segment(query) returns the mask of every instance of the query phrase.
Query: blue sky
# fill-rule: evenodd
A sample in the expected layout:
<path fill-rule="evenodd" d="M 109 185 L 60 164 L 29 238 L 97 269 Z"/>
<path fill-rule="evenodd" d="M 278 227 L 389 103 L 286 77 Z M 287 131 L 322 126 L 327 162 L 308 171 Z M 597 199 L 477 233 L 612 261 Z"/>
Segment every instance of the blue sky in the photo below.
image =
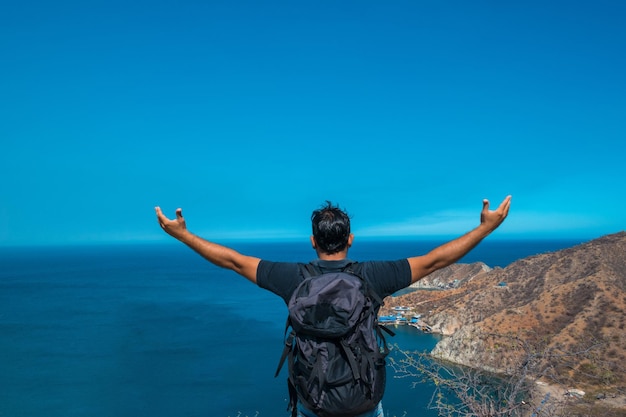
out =
<path fill-rule="evenodd" d="M 623 166 L 626 131 L 626 3 L 619 1 L 393 1 L 328 1 L 32 2 L 27 0 L 3 5 L 0 21 L 0 121 L 1 151 L 0 246 L 167 240 L 155 221 L 153 207 L 159 204 L 170 217 L 181 206 L 191 230 L 212 240 L 307 237 L 310 212 L 328 199 L 338 203 L 351 214 L 356 237 L 427 237 L 461 234 L 477 224 L 483 197 L 497 204 L 510 193 L 513 197 L 509 219 L 494 236 L 501 238 L 591 238 L 626 229 L 626 171 Z"/>

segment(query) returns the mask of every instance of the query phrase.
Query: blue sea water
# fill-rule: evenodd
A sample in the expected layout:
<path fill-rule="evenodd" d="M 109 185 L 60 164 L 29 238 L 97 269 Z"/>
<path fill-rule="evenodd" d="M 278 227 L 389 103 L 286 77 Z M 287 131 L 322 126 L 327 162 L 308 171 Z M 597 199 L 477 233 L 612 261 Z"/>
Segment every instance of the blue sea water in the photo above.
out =
<path fill-rule="evenodd" d="M 233 416 L 286 417 L 286 370 L 277 378 L 273 377 L 282 348 L 286 308 L 281 300 L 231 272 L 213 266 L 179 243 L 158 245 L 137 245 L 0 249 L 0 417 L 70 417 L 74 416 L 107 417 L 145 416 L 158 417 Z M 410 380 L 394 378 L 391 371 L 383 406 L 388 416 L 433 417 L 437 414 L 426 407 L 433 389 L 426 384 L 413 388 Z M 491 266 L 505 266 L 518 258 L 575 245 L 575 241 L 510 242 L 486 241 L 460 262 L 482 261 Z M 352 259 L 397 259 L 423 253 L 435 246 L 437 242 L 360 242 L 350 250 Z M 249 243 L 231 245 L 242 252 L 268 259 L 286 261 L 308 261 L 315 256 L 308 245 L 292 243 Z M 405 350 L 429 350 L 436 344 L 437 336 L 422 334 L 410 327 L 398 327 L 392 342 Z"/>

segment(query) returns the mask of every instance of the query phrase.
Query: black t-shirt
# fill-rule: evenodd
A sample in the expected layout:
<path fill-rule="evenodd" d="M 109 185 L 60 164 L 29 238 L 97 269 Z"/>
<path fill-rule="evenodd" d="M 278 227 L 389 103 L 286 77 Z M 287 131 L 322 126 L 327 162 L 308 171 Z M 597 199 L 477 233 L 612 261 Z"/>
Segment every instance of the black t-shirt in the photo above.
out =
<path fill-rule="evenodd" d="M 382 298 L 388 296 L 401 289 L 405 288 L 411 284 L 411 271 L 407 258 L 396 261 L 371 261 L 354 263 L 354 272 L 363 277 L 371 288 Z M 257 283 L 260 287 L 268 290 L 278 295 L 287 303 L 299 283 L 304 279 L 301 264 L 284 262 L 276 262 L 261 260 L 257 270 Z M 317 260 L 311 262 L 324 272 L 331 272 L 340 270 L 353 261 L 347 259 L 336 261 Z"/>

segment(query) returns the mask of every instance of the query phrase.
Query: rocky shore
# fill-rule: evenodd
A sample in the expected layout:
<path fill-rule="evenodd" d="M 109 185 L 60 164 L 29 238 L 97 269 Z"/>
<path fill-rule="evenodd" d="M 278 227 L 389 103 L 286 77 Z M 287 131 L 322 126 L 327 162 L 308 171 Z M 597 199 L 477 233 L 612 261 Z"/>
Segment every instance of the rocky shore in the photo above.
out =
<path fill-rule="evenodd" d="M 517 340 L 519 345 L 540 345 L 545 352 L 568 354 L 578 351 L 578 356 L 565 366 L 555 368 L 554 379 L 564 382 L 560 385 L 545 380 L 538 386 L 553 393 L 556 398 L 563 397 L 568 388 L 577 387 L 605 404 L 623 408 L 626 403 L 621 395 L 626 385 L 626 331 L 626 232 L 621 232 L 556 252 L 542 254 L 519 260 L 504 268 L 493 268 L 481 263 L 453 265 L 430 275 L 412 287 L 414 291 L 387 300 L 380 314 L 390 314 L 395 306 L 408 306 L 436 333 L 444 335 L 433 351 L 434 356 L 459 364 L 495 372 L 507 373 L 523 353 L 522 349 L 504 345 L 501 337 Z"/>

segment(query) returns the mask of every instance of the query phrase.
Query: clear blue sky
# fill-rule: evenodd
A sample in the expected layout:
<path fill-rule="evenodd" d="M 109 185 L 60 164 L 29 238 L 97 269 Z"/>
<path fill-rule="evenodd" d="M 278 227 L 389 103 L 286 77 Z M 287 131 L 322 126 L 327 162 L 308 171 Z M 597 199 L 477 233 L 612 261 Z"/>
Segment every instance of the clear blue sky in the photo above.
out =
<path fill-rule="evenodd" d="M 153 207 L 159 204 L 170 217 L 181 206 L 190 229 L 210 239 L 251 238 L 291 238 L 309 235 L 309 213 L 327 199 L 338 203 L 350 212 L 357 237 L 459 235 L 477 224 L 483 197 L 497 204 L 509 193 L 514 197 L 509 218 L 497 233 L 497 238 L 591 238 L 626 229 L 626 28 L 626 2 L 620 1 L 342 1 L 77 1 L 31 2 L 4 2 L 0 18 L 0 135 L 1 139 L 0 245 L 53 244 L 167 240 L 155 221 Z"/>

